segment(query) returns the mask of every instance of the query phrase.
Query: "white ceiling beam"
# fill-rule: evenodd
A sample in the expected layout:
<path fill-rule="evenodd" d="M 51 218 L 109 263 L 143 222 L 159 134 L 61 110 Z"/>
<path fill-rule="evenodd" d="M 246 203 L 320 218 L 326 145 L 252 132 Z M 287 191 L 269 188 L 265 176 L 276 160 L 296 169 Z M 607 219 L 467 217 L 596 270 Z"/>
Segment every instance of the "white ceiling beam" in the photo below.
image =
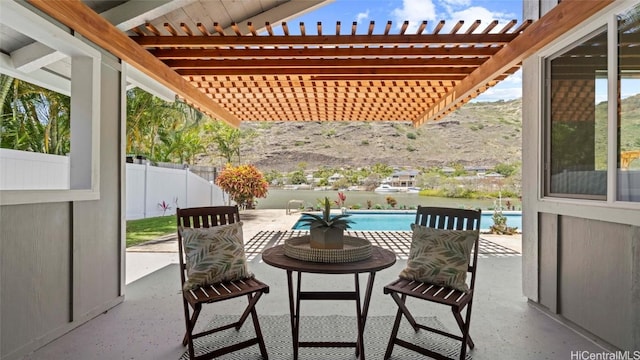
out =
<path fill-rule="evenodd" d="M 68 57 L 66 58 L 51 64 L 46 67 L 46 70 L 48 70 L 68 79 L 71 79 L 72 75 L 72 71 L 71 58 Z"/>
<path fill-rule="evenodd" d="M 0 73 L 13 77 L 65 95 L 70 96 L 71 92 L 70 83 L 69 79 L 41 69 L 36 70 L 26 73 L 17 69 L 12 62 L 12 58 L 7 55 L 0 53 Z"/>
<path fill-rule="evenodd" d="M 131 0 L 116 7 L 99 14 L 119 29 L 123 31 L 127 31 L 146 22 L 163 16 L 170 12 L 186 6 L 194 2 L 196 0 L 157 0 L 153 1 L 145 0 Z"/>
<path fill-rule="evenodd" d="M 132 66 L 126 66 L 126 73 L 127 79 L 131 86 L 127 86 L 127 90 L 133 87 L 138 87 L 151 94 L 167 102 L 174 102 L 176 97 L 175 93 L 167 88 Z"/>
<path fill-rule="evenodd" d="M 9 27 L 39 42 L 63 52 L 67 56 L 87 56 L 95 58 L 101 58 L 100 52 L 89 45 L 78 39 L 71 37 L 69 33 L 50 22 L 45 20 L 34 12 L 13 0 L 2 0 L 2 11 L 0 11 L 0 23 Z"/>
<path fill-rule="evenodd" d="M 62 52 L 51 48 L 39 42 L 35 42 L 12 52 L 10 60 L 5 54 L 2 63 L 3 72 L 9 75 L 67 95 L 70 95 L 70 65 L 61 60 L 70 58 Z M 161 0 L 157 1 L 139 0 L 133 0 L 116 7 L 101 14 L 121 30 L 125 31 L 150 19 L 162 16 L 166 13 L 187 5 L 196 0 Z M 135 68 L 130 67 L 128 74 L 130 83 L 166 101 L 175 101 L 175 93 L 171 91 Z M 39 70 L 46 67 L 49 71 Z M 21 73 L 31 74 L 29 77 Z M 52 74 L 51 71 L 59 75 Z"/>
<path fill-rule="evenodd" d="M 193 3 L 196 0 L 158 0 L 154 1 L 144 0 L 131 0 L 116 7 L 101 13 L 101 16 L 123 32 L 140 25 L 153 19 L 161 17 L 168 13 Z M 126 88 L 138 87 L 151 94 L 165 101 L 171 102 L 175 101 L 176 94 L 167 88 L 134 67 L 128 65 L 126 74 L 129 84 Z"/>
<path fill-rule="evenodd" d="M 67 57 L 66 55 L 41 43 L 35 42 L 37 43 L 32 43 L 10 53 L 14 65 L 17 70 L 29 73 L 39 69 Z"/>
<path fill-rule="evenodd" d="M 102 55 L 95 49 L 78 39 L 73 38 L 69 33 L 42 18 L 20 4 L 12 0 L 2 0 L 2 11 L 0 11 L 0 23 L 41 43 L 46 44 L 44 48 L 39 49 L 27 50 L 22 55 L 18 49 L 12 53 L 16 55 L 21 68 L 17 68 L 13 58 L 4 54 L 0 54 L 0 72 L 6 75 L 70 96 L 71 88 L 68 77 L 40 69 L 33 70 L 29 68 L 28 61 L 24 60 L 29 57 L 28 51 L 47 53 L 46 48 L 55 48 L 59 50 L 62 57 L 75 56 L 88 56 L 99 59 Z M 27 73 L 23 69 L 29 70 Z M 19 61 L 22 56 L 23 60 Z"/>

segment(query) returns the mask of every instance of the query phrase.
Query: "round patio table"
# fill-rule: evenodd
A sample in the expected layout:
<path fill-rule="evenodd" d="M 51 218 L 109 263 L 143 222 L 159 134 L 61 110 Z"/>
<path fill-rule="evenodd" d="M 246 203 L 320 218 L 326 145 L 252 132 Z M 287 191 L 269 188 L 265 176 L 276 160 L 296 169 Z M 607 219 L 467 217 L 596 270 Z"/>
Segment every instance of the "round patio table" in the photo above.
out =
<path fill-rule="evenodd" d="M 272 266 L 286 270 L 287 274 L 287 279 L 293 343 L 293 359 L 298 360 L 298 351 L 300 347 L 356 347 L 356 356 L 363 360 L 365 360 L 363 335 L 376 272 L 391 266 L 397 261 L 394 252 L 375 246 L 372 247 L 372 256 L 360 261 L 341 263 L 324 263 L 299 260 L 286 256 L 284 250 L 284 245 L 279 245 L 263 251 L 262 260 Z M 356 302 L 356 310 L 358 329 L 358 334 L 356 342 L 324 342 L 320 341 L 306 342 L 299 342 L 300 300 L 350 300 Z M 355 291 L 301 291 L 301 276 L 302 272 L 322 274 L 354 274 L 355 280 Z M 369 273 L 363 304 L 361 302 L 359 279 L 359 273 Z M 298 273 L 296 290 L 294 294 L 292 274 L 294 271 Z"/>

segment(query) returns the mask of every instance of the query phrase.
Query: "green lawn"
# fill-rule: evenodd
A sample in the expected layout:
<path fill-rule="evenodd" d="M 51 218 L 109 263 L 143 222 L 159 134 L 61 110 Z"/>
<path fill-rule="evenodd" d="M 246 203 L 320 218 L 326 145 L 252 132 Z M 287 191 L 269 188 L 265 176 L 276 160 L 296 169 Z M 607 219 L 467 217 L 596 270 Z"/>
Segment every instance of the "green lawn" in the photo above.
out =
<path fill-rule="evenodd" d="M 126 221 L 126 247 L 132 246 L 151 240 L 153 240 L 161 236 L 176 232 L 176 218 L 174 215 L 159 217 Z"/>

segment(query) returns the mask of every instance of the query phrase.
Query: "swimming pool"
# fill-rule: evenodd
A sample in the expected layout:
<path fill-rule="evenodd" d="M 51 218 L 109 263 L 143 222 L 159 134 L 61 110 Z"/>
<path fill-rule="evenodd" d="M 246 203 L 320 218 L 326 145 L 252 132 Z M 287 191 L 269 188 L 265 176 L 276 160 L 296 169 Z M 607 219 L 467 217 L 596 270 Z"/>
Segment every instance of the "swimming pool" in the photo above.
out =
<path fill-rule="evenodd" d="M 348 219 L 353 221 L 349 230 L 378 231 L 410 231 L 410 224 L 415 221 L 415 211 L 348 211 L 347 213 L 351 215 Z M 520 232 L 522 228 L 521 211 L 504 211 L 503 214 L 507 219 L 507 225 L 510 227 L 516 227 Z M 488 231 L 493 222 L 493 211 L 487 211 L 482 213 L 481 224 L 481 231 Z M 293 229 L 308 229 L 308 225 L 303 225 L 300 221 L 304 216 L 303 214 L 300 219 L 294 225 Z"/>

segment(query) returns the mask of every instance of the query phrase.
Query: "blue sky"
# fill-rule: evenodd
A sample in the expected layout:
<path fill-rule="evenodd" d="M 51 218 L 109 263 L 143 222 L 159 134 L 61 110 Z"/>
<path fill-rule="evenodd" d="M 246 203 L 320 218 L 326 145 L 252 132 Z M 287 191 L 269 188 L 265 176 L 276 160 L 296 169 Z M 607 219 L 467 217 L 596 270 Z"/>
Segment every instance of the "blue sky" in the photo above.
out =
<path fill-rule="evenodd" d="M 341 34 L 350 33 L 352 22 L 358 21 L 358 33 L 366 33 L 370 21 L 375 21 L 375 34 L 382 34 L 387 21 L 393 21 L 393 32 L 397 33 L 401 24 L 407 19 L 410 23 L 408 33 L 415 29 L 424 19 L 428 21 L 427 31 L 430 32 L 435 24 L 444 19 L 447 25 L 442 32 L 447 31 L 449 27 L 461 20 L 466 21 L 461 31 L 465 31 L 467 26 L 476 20 L 482 20 L 481 30 L 493 20 L 498 20 L 499 24 L 494 30 L 500 30 L 504 24 L 513 19 L 517 20 L 519 25 L 522 20 L 522 0 L 505 0 L 501 1 L 489 0 L 337 0 L 304 15 L 288 20 L 289 29 L 293 35 L 299 33 L 299 22 L 304 22 L 308 34 L 316 34 L 316 23 L 320 21 L 323 25 L 323 33 L 334 34 L 336 21 L 341 21 Z M 478 97 L 475 101 L 485 101 L 508 100 L 521 97 L 521 75 L 519 71 Z"/>

